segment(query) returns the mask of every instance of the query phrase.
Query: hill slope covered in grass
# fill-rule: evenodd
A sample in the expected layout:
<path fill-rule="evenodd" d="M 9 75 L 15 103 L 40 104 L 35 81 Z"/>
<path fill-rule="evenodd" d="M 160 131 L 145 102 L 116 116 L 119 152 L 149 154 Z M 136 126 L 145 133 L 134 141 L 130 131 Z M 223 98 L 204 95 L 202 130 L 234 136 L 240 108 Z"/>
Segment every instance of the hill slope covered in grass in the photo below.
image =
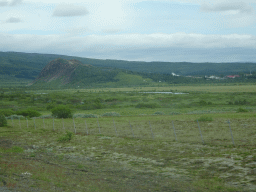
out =
<path fill-rule="evenodd" d="M 32 87 L 39 88 L 48 88 L 52 89 L 61 88 L 86 88 L 104 86 L 110 87 L 125 86 L 129 86 L 148 85 L 153 81 L 148 78 L 144 78 L 137 74 L 128 74 L 133 72 L 128 71 L 129 73 L 123 71 L 125 70 L 118 69 L 98 67 L 93 66 L 88 64 L 84 64 L 77 60 L 68 60 L 59 58 L 51 61 L 40 73 L 38 77 L 30 84 Z"/>
<path fill-rule="evenodd" d="M 47 54 L 26 53 L 12 52 L 0 52 L 0 75 L 3 74 L 12 76 L 17 78 L 30 79 L 35 79 L 42 69 L 51 61 L 55 59 L 60 58 L 70 60 L 75 59 L 79 61 L 84 64 L 89 64 L 93 66 L 102 67 L 108 67 L 128 70 L 138 72 L 169 74 L 173 72 L 180 75 L 223 75 L 245 73 L 249 73 L 251 69 L 251 71 L 256 71 L 256 63 L 200 63 L 178 62 L 145 62 L 135 61 L 113 60 L 92 59 L 88 58 L 77 57 L 61 55 Z"/>

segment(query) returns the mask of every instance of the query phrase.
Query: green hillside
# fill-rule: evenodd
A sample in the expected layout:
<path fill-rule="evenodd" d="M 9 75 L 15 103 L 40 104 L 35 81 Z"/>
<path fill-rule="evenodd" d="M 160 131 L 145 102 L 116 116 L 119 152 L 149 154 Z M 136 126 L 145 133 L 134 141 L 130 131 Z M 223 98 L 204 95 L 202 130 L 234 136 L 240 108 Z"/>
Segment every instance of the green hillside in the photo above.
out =
<path fill-rule="evenodd" d="M 97 67 L 90 65 L 85 65 L 80 62 L 76 60 L 55 59 L 50 62 L 41 72 L 36 80 L 31 83 L 30 87 L 33 88 L 48 89 L 71 88 L 81 88 L 104 87 L 121 87 L 142 86 L 153 85 L 153 80 L 146 77 L 142 77 L 142 75 L 135 72 L 120 69 Z"/>
<path fill-rule="evenodd" d="M 134 61 L 112 60 L 106 60 L 85 58 L 68 56 L 61 55 L 45 54 L 28 53 L 6 52 L 0 52 L 0 74 L 14 75 L 19 78 L 34 79 L 47 64 L 52 60 L 58 58 L 69 59 L 67 60 L 75 59 L 80 61 L 85 64 L 88 64 L 100 67 L 107 67 L 123 69 L 140 72 L 160 73 L 167 74 L 176 73 L 180 75 L 223 75 L 243 73 L 249 73 L 251 69 L 251 71 L 256 71 L 256 63 L 199 63 L 177 62 L 144 62 Z"/>
<path fill-rule="evenodd" d="M 204 80 L 179 77 L 174 77 L 169 74 L 174 73 L 184 76 L 191 75 L 198 75 L 202 76 L 207 75 L 226 75 L 256 72 L 256 63 L 195 63 L 179 62 L 181 63 L 173 62 L 142 62 L 134 61 L 112 60 L 105 60 L 85 58 L 60 55 L 30 53 L 8 52 L 0 52 L 0 79 L 2 87 L 23 86 L 36 79 L 44 67 L 52 60 L 59 58 L 70 60 L 75 59 L 79 61 L 83 64 L 88 64 L 97 68 L 92 69 L 85 71 L 89 69 L 80 69 L 76 71 L 74 76 L 70 85 L 74 85 L 86 87 L 90 87 L 101 84 L 101 86 L 109 86 L 113 87 L 118 86 L 141 85 L 148 85 L 153 80 L 154 82 L 183 83 L 202 83 Z M 40 86 L 44 87 L 50 85 L 42 82 Z M 151 79 L 151 81 L 147 81 L 146 79 Z M 57 81 L 55 81 L 56 85 L 57 86 Z M 123 75 L 125 74 L 131 74 L 129 75 Z"/>

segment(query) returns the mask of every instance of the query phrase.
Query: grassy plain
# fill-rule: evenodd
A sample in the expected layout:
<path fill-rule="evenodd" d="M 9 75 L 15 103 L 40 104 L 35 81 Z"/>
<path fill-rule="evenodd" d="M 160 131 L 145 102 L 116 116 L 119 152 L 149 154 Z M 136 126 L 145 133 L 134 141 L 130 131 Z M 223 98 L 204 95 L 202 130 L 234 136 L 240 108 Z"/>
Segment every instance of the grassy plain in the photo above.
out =
<path fill-rule="evenodd" d="M 231 93 L 238 92 L 255 92 L 256 90 L 256 84 L 245 84 L 239 83 L 237 84 L 230 84 L 214 85 L 210 84 L 202 85 L 188 85 L 190 86 L 184 85 L 168 85 L 161 86 L 161 84 L 160 83 L 158 87 L 139 87 L 131 88 L 133 87 L 121 88 L 107 88 L 87 89 L 69 89 L 69 91 L 77 92 L 78 90 L 82 92 L 99 92 L 103 91 L 108 92 L 106 91 L 113 92 L 123 92 L 128 91 L 126 92 L 137 91 L 154 91 L 158 92 L 159 91 L 166 92 L 170 91 L 179 92 L 208 92 L 213 93 L 211 92 L 222 93 L 228 93 L 233 92 Z"/>
<path fill-rule="evenodd" d="M 8 120 L 8 127 L 0 128 L 0 181 L 0 186 L 25 191 L 178 191 L 256 191 L 256 114 L 255 89 L 253 85 L 237 86 L 208 86 L 204 87 L 196 86 L 179 86 L 148 88 L 94 89 L 90 90 L 31 91 L 23 96 L 3 97 L 0 106 L 11 106 L 18 109 L 33 107 L 45 115 L 49 115 L 50 111 L 46 109 L 47 105 L 61 103 L 73 108 L 76 114 L 97 114 L 99 118 L 82 118 L 66 119 L 39 118 L 26 120 Z M 138 93 L 142 91 L 163 91 L 186 92 L 190 94 L 179 95 Z M 59 142 L 60 138 L 65 136 L 67 130 L 75 133 L 72 139 L 68 142 Z M 113 111 L 121 115 L 118 117 L 102 115 Z M 243 113 L 239 112 L 239 107 L 248 111 Z M 234 139 L 233 145 L 230 128 Z M 102 106 L 95 110 L 95 106 Z"/>

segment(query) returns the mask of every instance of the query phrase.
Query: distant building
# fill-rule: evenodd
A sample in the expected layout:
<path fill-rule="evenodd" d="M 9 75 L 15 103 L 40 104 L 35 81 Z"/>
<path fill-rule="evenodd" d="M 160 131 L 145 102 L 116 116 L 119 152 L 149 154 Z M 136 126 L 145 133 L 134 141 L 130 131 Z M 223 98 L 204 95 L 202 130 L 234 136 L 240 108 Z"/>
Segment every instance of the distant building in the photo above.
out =
<path fill-rule="evenodd" d="M 181 76 L 174 73 L 172 73 L 173 76 Z"/>
<path fill-rule="evenodd" d="M 237 75 L 229 75 L 225 77 L 228 78 L 234 78 L 232 79 L 236 78 L 239 78 L 241 76 Z"/>

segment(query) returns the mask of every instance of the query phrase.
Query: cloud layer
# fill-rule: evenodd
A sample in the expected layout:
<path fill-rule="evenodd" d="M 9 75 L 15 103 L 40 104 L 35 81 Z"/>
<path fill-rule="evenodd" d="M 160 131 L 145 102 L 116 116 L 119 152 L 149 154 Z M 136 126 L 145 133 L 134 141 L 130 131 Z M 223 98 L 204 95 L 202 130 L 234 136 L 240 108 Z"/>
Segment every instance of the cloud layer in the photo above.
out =
<path fill-rule="evenodd" d="M 201 11 L 208 12 L 224 12 L 231 11 L 239 13 L 243 13 L 250 14 L 254 12 L 253 7 L 249 6 L 250 5 L 243 2 L 234 2 L 232 3 L 224 3 L 214 4 L 206 3 L 202 4 L 201 9 Z"/>
<path fill-rule="evenodd" d="M 72 0 L 43 0 L 0 0 L 1 11 L 0 16 L 0 51 L 13 51 L 64 54 L 100 58 L 156 61 L 208 61 L 219 60 L 227 61 L 256 60 L 256 32 L 255 28 L 256 18 L 256 4 L 255 0 L 149 0 Z"/>
<path fill-rule="evenodd" d="M 78 6 L 71 4 L 61 4 L 57 6 L 54 11 L 52 16 L 57 17 L 67 17 L 80 16 L 84 16 L 88 14 L 88 10 L 84 7 L 82 6 Z"/>
<path fill-rule="evenodd" d="M 31 35 L 8 35 L 0 34 L 0 39 L 2 39 L 0 50 L 7 51 L 9 50 L 18 51 L 50 53 L 81 56 L 94 58 L 125 59 L 130 60 L 153 61 L 183 61 L 202 62 L 213 61 L 217 62 L 226 61 L 240 61 L 247 58 L 249 62 L 252 59 L 256 59 L 255 53 L 256 49 L 256 36 L 248 35 L 214 35 L 188 34 L 180 33 L 178 34 L 155 34 L 143 35 L 139 34 L 109 35 L 105 36 L 99 35 L 91 35 L 84 37 L 74 37 L 62 35 L 51 35 L 47 36 Z M 16 47 L 12 47 L 15 43 Z"/>
<path fill-rule="evenodd" d="M 6 20 L 6 23 L 18 23 L 22 22 L 22 20 L 18 18 L 14 17 L 10 17 L 10 18 Z"/>
<path fill-rule="evenodd" d="M 0 7 L 3 6 L 1 7 L 6 6 L 15 6 L 20 4 L 24 1 L 22 0 L 13 0 L 9 2 L 10 1 L 3 0 L 1 1 L 0 2 Z"/>

